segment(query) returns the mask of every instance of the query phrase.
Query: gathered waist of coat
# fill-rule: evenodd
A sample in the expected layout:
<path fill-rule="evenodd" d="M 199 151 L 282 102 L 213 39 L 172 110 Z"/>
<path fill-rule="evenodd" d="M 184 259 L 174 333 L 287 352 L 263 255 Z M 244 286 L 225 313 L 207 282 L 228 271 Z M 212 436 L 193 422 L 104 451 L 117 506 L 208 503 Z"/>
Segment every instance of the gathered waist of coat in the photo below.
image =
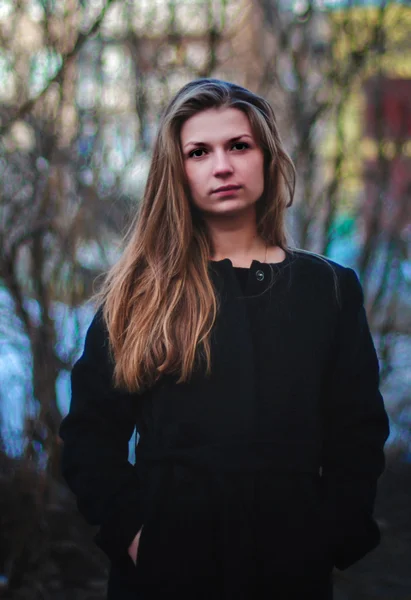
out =
<path fill-rule="evenodd" d="M 136 457 L 137 461 L 161 464 L 174 463 L 189 467 L 202 468 L 213 471 L 250 471 L 270 469 L 279 472 L 291 472 L 319 474 L 321 462 L 318 448 L 313 445 L 295 442 L 259 441 L 222 442 L 198 446 L 167 448 L 161 450 L 143 447 L 137 448 Z"/>

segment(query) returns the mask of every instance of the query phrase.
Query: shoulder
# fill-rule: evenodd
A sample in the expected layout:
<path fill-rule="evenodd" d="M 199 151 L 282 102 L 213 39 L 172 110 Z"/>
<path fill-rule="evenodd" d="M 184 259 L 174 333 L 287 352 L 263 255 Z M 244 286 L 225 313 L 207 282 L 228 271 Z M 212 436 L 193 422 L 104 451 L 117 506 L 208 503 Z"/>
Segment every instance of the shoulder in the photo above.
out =
<path fill-rule="evenodd" d="M 290 261 L 299 277 L 310 280 L 320 287 L 332 283 L 340 306 L 353 303 L 358 304 L 363 302 L 363 292 L 361 284 L 355 270 L 338 262 L 333 260 L 326 256 L 313 252 L 298 248 L 288 248 Z"/>
<path fill-rule="evenodd" d="M 104 316 L 102 307 L 98 307 L 87 330 L 85 337 L 82 355 L 77 362 L 81 364 L 85 362 L 90 363 L 95 363 L 101 367 L 105 368 L 112 363 L 112 359 L 108 332 Z"/>
<path fill-rule="evenodd" d="M 348 268 L 324 255 L 303 249 L 299 248 L 289 247 L 288 252 L 291 257 L 291 261 L 308 270 L 317 273 L 333 271 L 340 275 L 344 270 Z"/>
<path fill-rule="evenodd" d="M 103 312 L 103 308 L 101 306 L 97 308 L 95 313 L 87 331 L 86 337 L 86 341 L 89 340 L 92 344 L 97 346 L 102 347 L 106 346 L 108 339 L 108 332 L 105 321 Z"/>

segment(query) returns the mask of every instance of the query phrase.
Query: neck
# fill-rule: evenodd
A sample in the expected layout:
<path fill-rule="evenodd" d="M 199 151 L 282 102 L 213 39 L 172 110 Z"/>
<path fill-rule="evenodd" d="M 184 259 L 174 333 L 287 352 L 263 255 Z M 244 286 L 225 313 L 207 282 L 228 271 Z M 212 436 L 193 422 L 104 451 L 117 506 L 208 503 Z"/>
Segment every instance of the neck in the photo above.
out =
<path fill-rule="evenodd" d="M 257 233 L 255 217 L 251 220 L 249 215 L 245 219 L 240 215 L 237 217 L 223 217 L 207 219 L 207 224 L 212 243 L 212 260 L 221 260 L 228 257 L 232 262 L 234 266 L 249 266 L 254 259 L 264 262 L 266 259 L 267 245 Z"/>

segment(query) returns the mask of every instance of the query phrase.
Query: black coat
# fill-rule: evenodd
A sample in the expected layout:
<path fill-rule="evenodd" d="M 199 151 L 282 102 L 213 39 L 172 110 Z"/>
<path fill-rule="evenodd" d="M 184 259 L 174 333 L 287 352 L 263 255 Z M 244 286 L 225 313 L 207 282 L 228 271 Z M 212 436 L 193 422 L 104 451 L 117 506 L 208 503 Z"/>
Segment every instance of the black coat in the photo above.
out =
<path fill-rule="evenodd" d="M 72 399 L 69 414 L 63 421 L 60 433 L 64 441 L 63 473 L 78 500 L 79 509 L 88 521 L 100 527 L 95 540 L 112 561 L 108 597 L 118 600 L 158 597 L 173 590 L 181 597 L 194 598 L 249 599 L 256 597 L 278 598 L 327 597 L 322 591 L 334 566 L 344 570 L 379 544 L 380 534 L 372 515 L 378 478 L 384 467 L 383 445 L 388 435 L 388 421 L 379 389 L 378 361 L 364 310 L 362 289 L 354 270 L 301 252 L 288 253 L 284 262 L 272 267 L 253 260 L 244 299 L 230 259 L 210 263 L 210 271 L 221 299 L 221 309 L 212 334 L 212 375 L 207 378 L 198 370 L 189 383 L 176 385 L 176 376 L 165 375 L 151 390 L 139 396 L 112 389 L 113 366 L 108 350 L 107 334 L 98 311 L 88 331 L 84 351 L 72 371 Z M 143 523 L 136 568 L 127 553 L 127 548 Z M 140 435 L 134 466 L 128 462 L 128 443 L 135 426 Z M 331 264 L 339 281 L 336 289 Z M 273 275 L 275 284 L 268 290 Z"/>

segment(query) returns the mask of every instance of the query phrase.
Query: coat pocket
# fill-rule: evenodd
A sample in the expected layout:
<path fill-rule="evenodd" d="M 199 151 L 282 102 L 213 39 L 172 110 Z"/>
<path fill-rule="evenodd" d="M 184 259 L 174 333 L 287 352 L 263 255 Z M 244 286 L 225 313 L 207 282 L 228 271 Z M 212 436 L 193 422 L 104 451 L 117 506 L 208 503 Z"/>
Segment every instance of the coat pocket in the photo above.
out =
<path fill-rule="evenodd" d="M 304 479 L 304 496 L 306 503 L 306 519 L 305 517 L 306 528 L 305 537 L 307 554 L 310 556 L 308 563 L 318 564 L 318 566 L 326 571 L 331 571 L 334 565 L 334 553 L 331 533 L 326 523 L 324 507 L 324 499 L 322 481 L 320 476 L 311 476 Z"/>
<path fill-rule="evenodd" d="M 271 505 L 274 509 L 272 515 L 268 515 L 272 539 L 276 542 L 272 550 L 267 549 L 272 555 L 271 563 L 279 574 L 311 576 L 321 576 L 332 571 L 334 561 L 333 552 L 325 522 L 322 501 L 321 481 L 319 477 L 313 474 L 293 474 L 293 476 L 278 476 L 270 491 L 271 496 L 265 502 L 271 501 Z"/>
<path fill-rule="evenodd" d="M 156 490 L 152 497 L 152 506 L 148 510 L 141 534 L 136 559 L 136 575 L 139 581 L 146 584 L 187 584 L 207 578 L 213 570 L 212 559 L 213 527 L 212 510 L 207 487 L 201 477 L 183 468 L 173 466 L 172 477 L 164 478 L 163 485 Z"/>

